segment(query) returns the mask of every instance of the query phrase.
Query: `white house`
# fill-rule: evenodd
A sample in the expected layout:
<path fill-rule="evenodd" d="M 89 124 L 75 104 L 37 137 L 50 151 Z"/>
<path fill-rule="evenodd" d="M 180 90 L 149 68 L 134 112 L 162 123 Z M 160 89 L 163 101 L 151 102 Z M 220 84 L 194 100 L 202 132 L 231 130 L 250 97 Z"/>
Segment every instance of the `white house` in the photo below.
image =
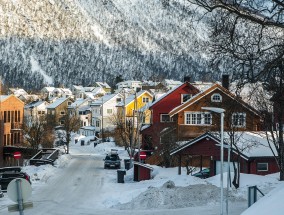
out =
<path fill-rule="evenodd" d="M 53 87 L 43 87 L 45 88 L 41 89 L 41 93 L 42 99 L 49 99 L 51 97 L 52 93 L 55 88 Z"/>
<path fill-rule="evenodd" d="M 72 98 L 73 96 L 72 91 L 70 89 L 66 88 L 56 88 L 52 91 L 51 96 L 52 97 L 58 97 L 67 98 L 71 97 Z"/>
<path fill-rule="evenodd" d="M 96 126 L 96 131 L 101 132 L 102 128 L 104 130 L 112 130 L 115 126 L 112 120 L 117 111 L 117 104 L 121 102 L 122 100 L 122 95 L 120 94 L 108 94 L 95 101 L 91 103 L 92 117 L 92 124 L 95 128 Z"/>
<path fill-rule="evenodd" d="M 120 92 L 122 89 L 127 88 L 132 89 L 137 92 L 141 90 L 142 88 L 142 82 L 140 81 L 136 81 L 130 80 L 128 81 L 120 82 L 116 84 L 117 92 Z"/>
<path fill-rule="evenodd" d="M 68 110 L 72 115 L 76 115 L 80 117 L 81 126 L 90 126 L 91 124 L 91 113 L 90 106 L 91 100 L 87 99 L 76 99 L 72 104 L 68 106 Z"/>
<path fill-rule="evenodd" d="M 166 80 L 162 81 L 162 84 L 169 90 L 176 88 L 176 87 L 182 85 L 180 84 L 184 84 L 180 81 L 176 81 L 171 79 L 164 79 Z"/>
<path fill-rule="evenodd" d="M 28 95 L 28 94 L 24 89 L 20 88 L 9 88 L 9 94 L 12 94 L 16 96 L 17 97 L 19 97 L 21 95 Z"/>
<path fill-rule="evenodd" d="M 45 116 L 47 112 L 47 108 L 46 108 L 49 104 L 45 101 L 34 101 L 24 106 L 24 116 L 26 121 L 27 119 L 27 122 L 35 120 L 40 118 L 41 117 Z"/>

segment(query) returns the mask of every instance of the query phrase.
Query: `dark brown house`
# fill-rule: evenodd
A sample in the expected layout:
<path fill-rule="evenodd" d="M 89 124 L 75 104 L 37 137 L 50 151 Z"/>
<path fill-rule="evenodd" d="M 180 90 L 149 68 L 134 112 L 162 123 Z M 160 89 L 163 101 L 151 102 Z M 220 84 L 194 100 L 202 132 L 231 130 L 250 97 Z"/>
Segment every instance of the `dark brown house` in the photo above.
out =
<path fill-rule="evenodd" d="M 169 113 L 169 115 L 176 124 L 176 134 L 179 141 L 192 139 L 209 131 L 220 131 L 220 114 L 207 111 L 202 109 L 202 107 L 210 107 L 221 108 L 225 110 L 224 125 L 224 131 L 256 131 L 260 130 L 261 119 L 259 113 L 252 107 L 223 87 L 218 84 L 216 84 L 208 89 L 196 95 L 188 101 L 173 109 Z"/>

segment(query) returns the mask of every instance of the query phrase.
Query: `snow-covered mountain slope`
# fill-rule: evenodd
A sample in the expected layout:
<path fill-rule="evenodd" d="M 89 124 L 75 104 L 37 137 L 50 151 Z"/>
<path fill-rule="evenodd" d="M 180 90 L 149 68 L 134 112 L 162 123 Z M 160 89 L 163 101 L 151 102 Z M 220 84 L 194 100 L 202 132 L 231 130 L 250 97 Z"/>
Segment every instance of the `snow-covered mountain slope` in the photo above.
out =
<path fill-rule="evenodd" d="M 99 80 L 104 80 L 112 84 L 116 76 L 120 74 L 127 79 L 150 79 L 167 77 L 181 80 L 183 76 L 187 75 L 197 79 L 201 78 L 204 74 L 209 72 L 206 65 L 206 53 L 207 29 L 204 22 L 197 22 L 199 17 L 192 15 L 196 8 L 185 0 L 40 0 L 2 0 L 0 4 L 0 71 L 5 83 L 11 86 L 20 86 L 29 89 L 38 89 L 47 84 L 62 85 L 80 84 L 87 85 Z"/>

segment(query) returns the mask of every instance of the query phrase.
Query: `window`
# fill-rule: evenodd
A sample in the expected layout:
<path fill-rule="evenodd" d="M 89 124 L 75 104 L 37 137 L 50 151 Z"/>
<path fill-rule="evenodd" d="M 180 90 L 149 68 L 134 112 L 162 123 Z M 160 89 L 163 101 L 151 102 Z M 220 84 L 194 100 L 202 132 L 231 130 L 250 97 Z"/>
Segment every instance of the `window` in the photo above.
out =
<path fill-rule="evenodd" d="M 100 127 L 100 121 L 97 120 L 95 123 L 95 127 Z"/>
<path fill-rule="evenodd" d="M 21 114 L 20 116 L 20 111 L 18 111 L 18 120 L 16 121 L 20 122 L 20 118 Z"/>
<path fill-rule="evenodd" d="M 220 94 L 216 93 L 211 96 L 211 101 L 214 102 L 222 102 L 222 96 Z"/>
<path fill-rule="evenodd" d="M 61 115 L 65 115 L 65 111 L 61 111 L 60 114 Z"/>
<path fill-rule="evenodd" d="M 268 163 L 257 163 L 257 171 L 268 171 Z"/>
<path fill-rule="evenodd" d="M 185 124 L 192 125 L 211 125 L 212 123 L 212 118 L 211 113 L 203 112 L 186 112 L 185 115 Z"/>
<path fill-rule="evenodd" d="M 116 102 L 119 103 L 117 102 L 121 102 L 121 98 L 116 98 Z"/>
<path fill-rule="evenodd" d="M 69 106 L 73 103 L 69 101 L 67 102 L 68 106 Z"/>
<path fill-rule="evenodd" d="M 107 109 L 107 114 L 112 114 L 112 109 Z"/>
<path fill-rule="evenodd" d="M 191 94 L 181 94 L 181 102 L 182 104 L 189 100 L 192 96 Z"/>
<path fill-rule="evenodd" d="M 64 125 L 64 120 L 61 120 L 60 123 L 60 125 Z"/>
<path fill-rule="evenodd" d="M 4 111 L 4 123 L 8 122 L 7 121 L 7 111 Z"/>
<path fill-rule="evenodd" d="M 246 125 L 246 113 L 233 113 L 232 116 L 232 126 L 235 127 L 245 127 Z"/>
<path fill-rule="evenodd" d="M 19 121 L 18 120 L 17 113 L 19 112 L 15 111 L 15 122 Z"/>
<path fill-rule="evenodd" d="M 171 120 L 169 115 L 167 114 L 161 114 L 160 117 L 160 122 L 170 122 Z"/>
<path fill-rule="evenodd" d="M 143 103 L 148 103 L 149 102 L 149 98 L 147 97 L 143 97 L 142 100 Z"/>

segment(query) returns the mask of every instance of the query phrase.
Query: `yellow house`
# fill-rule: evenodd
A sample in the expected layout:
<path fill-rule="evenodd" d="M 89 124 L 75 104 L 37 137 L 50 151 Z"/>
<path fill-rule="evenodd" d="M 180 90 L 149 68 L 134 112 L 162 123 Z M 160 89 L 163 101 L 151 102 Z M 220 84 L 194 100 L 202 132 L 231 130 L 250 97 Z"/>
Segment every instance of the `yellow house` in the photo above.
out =
<path fill-rule="evenodd" d="M 121 101 L 121 103 L 117 105 L 118 109 L 118 113 L 119 113 L 123 114 L 126 119 L 135 118 L 135 122 L 137 119 L 138 114 L 139 114 L 143 123 L 150 123 L 150 112 L 147 107 L 152 102 L 153 98 L 152 94 L 145 90 L 143 90 L 135 94 L 129 96 Z"/>

